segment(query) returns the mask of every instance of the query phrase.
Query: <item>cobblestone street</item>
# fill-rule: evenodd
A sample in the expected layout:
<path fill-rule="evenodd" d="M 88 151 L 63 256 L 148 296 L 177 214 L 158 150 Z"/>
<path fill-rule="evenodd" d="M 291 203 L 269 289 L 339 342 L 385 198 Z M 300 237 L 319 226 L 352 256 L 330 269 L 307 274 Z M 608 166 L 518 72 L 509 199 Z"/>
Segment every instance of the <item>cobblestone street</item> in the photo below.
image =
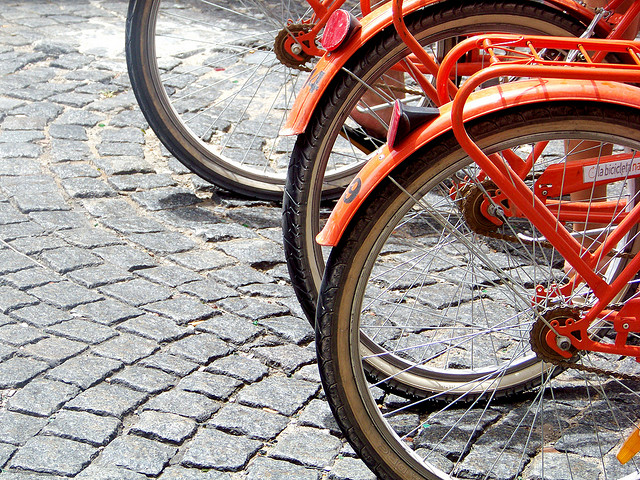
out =
<path fill-rule="evenodd" d="M 124 54 L 125 0 L 31 0 L 21 2 L 1 1 L 0 14 L 0 480 L 62 479 L 125 480 L 156 478 L 163 480 L 374 479 L 371 473 L 342 440 L 322 393 L 316 366 L 312 330 L 304 318 L 289 283 L 282 250 L 279 204 L 241 200 L 200 180 L 164 151 L 144 120 L 129 85 Z"/>

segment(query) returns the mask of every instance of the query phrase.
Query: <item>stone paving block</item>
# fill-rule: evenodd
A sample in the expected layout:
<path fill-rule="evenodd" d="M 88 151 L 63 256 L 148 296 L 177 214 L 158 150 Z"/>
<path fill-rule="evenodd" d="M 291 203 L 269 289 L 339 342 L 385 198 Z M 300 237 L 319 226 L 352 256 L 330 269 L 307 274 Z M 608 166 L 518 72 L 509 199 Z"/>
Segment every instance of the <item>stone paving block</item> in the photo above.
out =
<path fill-rule="evenodd" d="M 34 212 L 29 215 L 34 221 L 43 227 L 48 230 L 64 230 L 74 228 L 86 227 L 86 218 L 81 212 L 64 211 L 60 206 L 59 211 L 38 211 Z"/>
<path fill-rule="evenodd" d="M 304 365 L 312 363 L 316 360 L 316 354 L 314 349 L 310 348 L 305 348 L 289 344 L 270 347 L 262 347 L 254 348 L 252 351 L 257 358 L 263 359 L 268 366 L 276 367 L 283 370 L 289 375 L 299 368 Z"/>
<path fill-rule="evenodd" d="M 176 287 L 183 284 L 200 280 L 202 280 L 201 276 L 187 269 L 176 266 L 163 266 L 165 265 L 153 268 L 143 269 L 136 272 L 136 274 L 155 283 L 163 284 L 169 287 Z"/>
<path fill-rule="evenodd" d="M 177 326 L 175 321 L 156 315 L 150 314 L 146 314 L 128 320 L 118 325 L 117 330 L 141 336 L 161 343 L 177 340 L 193 332 L 190 328 Z"/>
<path fill-rule="evenodd" d="M 175 342 L 169 347 L 168 352 L 175 355 L 181 356 L 187 359 L 201 364 L 205 364 L 216 358 L 226 355 L 231 351 L 230 347 L 224 342 L 213 335 L 204 333 L 204 334 L 191 335 Z"/>
<path fill-rule="evenodd" d="M 171 187 L 142 192 L 137 192 L 132 194 L 132 198 L 147 210 L 153 211 L 183 207 L 200 203 L 201 200 L 189 190 L 178 187 Z"/>
<path fill-rule="evenodd" d="M 83 389 L 86 389 L 100 382 L 124 366 L 122 362 L 116 360 L 89 355 L 81 355 L 68 360 L 46 373 L 46 378 L 57 380 L 75 385 Z"/>
<path fill-rule="evenodd" d="M 200 301 L 191 297 L 182 296 L 178 296 L 170 299 L 143 305 L 143 309 L 171 318 L 177 325 L 185 325 L 200 320 L 208 318 L 217 313 L 214 309 L 204 304 Z"/>
<path fill-rule="evenodd" d="M 231 480 L 232 478 L 229 473 L 212 470 L 204 470 L 193 468 L 186 468 L 178 466 L 171 466 L 166 468 L 159 478 L 161 480 Z"/>
<path fill-rule="evenodd" d="M 103 264 L 97 266 L 79 269 L 68 273 L 67 276 L 74 281 L 86 287 L 91 289 L 110 284 L 131 280 L 134 278 L 132 274 L 122 268 L 108 264 Z"/>
<path fill-rule="evenodd" d="M 10 468 L 30 470 L 35 472 L 69 476 L 77 474 L 90 463 L 93 457 L 97 455 L 97 449 L 89 445 L 53 436 L 36 436 L 31 439 L 14 455 L 9 464 Z"/>
<path fill-rule="evenodd" d="M 122 234 L 141 233 L 149 233 L 166 231 L 164 225 L 154 220 L 144 217 L 135 215 L 135 211 L 123 217 L 106 217 L 102 219 L 104 225 Z"/>
<path fill-rule="evenodd" d="M 11 241 L 23 237 L 28 237 L 40 235 L 44 233 L 45 229 L 40 225 L 35 222 L 29 221 L 18 223 L 0 225 L 0 238 L 6 241 Z"/>
<path fill-rule="evenodd" d="M 44 237 L 40 236 L 41 237 L 29 237 L 17 239 L 10 242 L 9 243 L 12 247 L 27 255 L 31 255 L 40 253 L 45 250 L 63 247 L 68 245 L 62 238 L 48 236 Z"/>
<path fill-rule="evenodd" d="M 185 376 L 194 370 L 199 367 L 199 365 L 184 358 L 162 352 L 160 352 L 141 360 L 138 364 L 141 365 L 159 369 L 160 370 L 180 376 Z"/>
<path fill-rule="evenodd" d="M 341 435 L 341 431 L 327 402 L 319 399 L 312 399 L 302 412 L 298 418 L 298 422 L 300 425 L 318 428 L 321 429 L 327 429 L 335 435 Z"/>
<path fill-rule="evenodd" d="M 58 323 L 45 329 L 46 332 L 72 340 L 83 342 L 94 345 L 105 341 L 117 335 L 116 331 L 109 327 L 79 318 L 71 318 L 70 320 Z"/>
<path fill-rule="evenodd" d="M 197 426 L 196 422 L 192 419 L 173 414 L 153 411 L 146 411 L 141 413 L 137 421 L 130 429 L 130 433 L 154 440 L 176 444 L 181 444 L 195 433 Z"/>
<path fill-rule="evenodd" d="M 272 409 L 289 416 L 293 414 L 301 408 L 319 389 L 319 385 L 300 380 L 294 378 L 280 377 L 268 377 L 258 382 L 247 386 L 240 391 L 237 397 L 237 402 L 244 405 L 261 408 L 266 407 Z"/>
<path fill-rule="evenodd" d="M 89 249 L 116 245 L 124 243 L 120 238 L 112 233 L 100 228 L 76 228 L 78 229 L 66 230 L 57 234 L 63 236 L 66 241 L 75 246 L 83 248 L 91 248 Z"/>
<path fill-rule="evenodd" d="M 157 476 L 168 463 L 176 452 L 178 448 L 137 436 L 127 435 L 128 436 L 119 437 L 110 443 L 102 452 L 99 462 L 108 465 L 120 466 L 144 474 Z"/>
<path fill-rule="evenodd" d="M 102 383 L 84 391 L 69 402 L 64 407 L 70 410 L 83 411 L 100 415 L 107 415 L 122 419 L 123 416 L 129 413 L 146 400 L 147 394 L 140 392 L 118 385 L 111 385 L 107 383 Z"/>
<path fill-rule="evenodd" d="M 5 275 L 2 279 L 3 283 L 20 290 L 26 290 L 54 282 L 62 281 L 62 276 L 48 269 L 37 267 L 32 269 L 23 270 Z"/>
<path fill-rule="evenodd" d="M 329 480 L 376 480 L 377 476 L 359 459 L 347 457 L 338 457 L 338 458 L 332 467 L 329 476 Z"/>
<path fill-rule="evenodd" d="M 294 291 L 291 285 L 281 282 L 279 283 L 259 283 L 251 284 L 239 287 L 238 290 L 244 294 L 251 296 L 258 296 L 282 299 L 294 295 Z M 269 272 L 270 278 L 275 279 L 279 277 L 271 272 L 275 269 L 270 269 Z"/>
<path fill-rule="evenodd" d="M 10 312 L 11 317 L 17 320 L 39 328 L 47 327 L 72 319 L 71 315 L 67 312 L 43 303 L 40 303 L 35 305 L 26 307 Z"/>
<path fill-rule="evenodd" d="M 319 474 L 318 470 L 294 464 L 289 462 L 266 457 L 258 457 L 249 464 L 247 471 L 247 480 L 317 480 Z"/>
<path fill-rule="evenodd" d="M 110 442 L 116 435 L 121 425 L 121 421 L 113 417 L 95 415 L 87 412 L 62 410 L 42 429 L 41 434 L 46 435 L 52 435 L 80 442 L 87 443 L 96 447 L 103 446 Z"/>
<path fill-rule="evenodd" d="M 0 312 L 4 313 L 13 310 L 38 303 L 38 299 L 33 296 L 11 287 L 5 286 L 0 286 Z"/>
<path fill-rule="evenodd" d="M 122 198 L 117 197 L 115 198 L 83 199 L 80 202 L 86 211 L 91 215 L 98 218 L 103 222 L 110 220 L 120 219 L 125 222 L 131 222 L 136 223 L 135 219 L 131 221 L 130 216 L 136 216 L 136 210 L 127 201 Z M 108 228 L 114 228 L 109 225 L 105 223 Z M 115 227 L 114 230 L 119 231 Z"/>
<path fill-rule="evenodd" d="M 134 335 L 122 333 L 117 336 L 95 347 L 92 352 L 98 355 L 118 360 L 126 364 L 131 364 L 154 353 L 159 347 L 155 342 Z"/>
<path fill-rule="evenodd" d="M 264 326 L 270 331 L 290 342 L 297 344 L 299 344 L 315 339 L 315 332 L 307 320 L 292 316 L 283 316 L 285 317 L 268 318 L 260 320 L 258 323 Z"/>
<path fill-rule="evenodd" d="M 38 329 L 22 323 L 10 323 L 0 327 L 0 342 L 19 347 L 39 341 L 47 336 Z"/>
<path fill-rule="evenodd" d="M 111 151 L 108 153 L 114 153 L 118 155 L 102 156 L 96 159 L 95 162 L 96 166 L 105 172 L 108 176 L 123 175 L 141 173 L 155 173 L 154 167 L 147 162 L 136 156 L 126 155 L 121 151 Z M 108 147 L 103 147 L 102 151 L 105 152 Z M 134 148 L 139 151 L 139 148 L 135 147 Z"/>
<path fill-rule="evenodd" d="M 0 443 L 0 472 L 3 470 L 1 470 L 5 465 L 9 459 L 17 449 L 15 446 L 8 444 Z"/>
<path fill-rule="evenodd" d="M 9 346 L 8 345 L 0 344 L 0 362 L 3 362 L 10 357 L 17 351 L 16 349 Z"/>
<path fill-rule="evenodd" d="M 4 225 L 18 223 L 23 223 L 28 221 L 28 217 L 20 212 L 12 205 L 8 203 L 4 202 L 0 204 L 0 224 Z"/>
<path fill-rule="evenodd" d="M 24 346 L 21 350 L 20 354 L 26 356 L 32 357 L 38 360 L 46 362 L 53 367 L 59 365 L 66 360 L 79 354 L 89 347 L 84 343 L 55 336 L 52 336 L 47 338 L 43 339 L 36 343 Z"/>
<path fill-rule="evenodd" d="M 68 310 L 83 304 L 94 302 L 104 299 L 102 296 L 84 287 L 80 286 L 68 281 L 63 281 L 55 283 L 47 284 L 30 290 L 30 293 L 41 300 L 63 309 Z"/>
<path fill-rule="evenodd" d="M 229 314 L 222 314 L 214 317 L 204 322 L 201 322 L 196 325 L 196 329 L 203 332 L 213 333 L 222 339 L 226 341 L 234 343 L 238 345 L 243 345 L 253 340 L 259 335 L 264 332 L 264 329 L 257 326 L 255 321 Z"/>
<path fill-rule="evenodd" d="M 306 427 L 293 427 L 288 429 L 279 437 L 274 448 L 270 452 L 270 456 L 280 459 L 292 461 L 296 463 L 312 467 L 321 468 L 329 464 L 338 453 L 342 445 L 341 441 L 324 430 Z"/>
<path fill-rule="evenodd" d="M 60 382 L 44 379 L 39 379 L 31 382 L 21 389 L 7 401 L 7 410 L 43 417 L 48 417 L 58 410 L 68 401 L 77 395 L 80 391 L 77 387 Z"/>
<path fill-rule="evenodd" d="M 285 259 L 283 250 L 281 245 L 275 242 L 265 240 L 261 241 L 253 240 L 234 240 L 227 242 L 223 242 L 216 244 L 216 248 L 220 249 L 228 255 L 239 259 L 255 268 L 263 268 L 274 265 L 278 263 L 283 263 Z"/>
<path fill-rule="evenodd" d="M 235 263 L 235 259 L 221 252 L 210 250 L 201 250 L 197 252 L 188 252 L 171 255 L 167 258 L 184 267 L 198 272 L 214 270 L 215 269 L 224 267 Z"/>
<path fill-rule="evenodd" d="M 200 394 L 174 389 L 167 392 L 164 392 L 153 398 L 143 406 L 143 410 L 152 410 L 180 415 L 192 418 L 199 422 L 205 421 L 220 408 L 220 404 Z"/>
<path fill-rule="evenodd" d="M 200 468 L 214 468 L 226 471 L 237 471 L 244 467 L 248 461 L 262 446 L 261 442 L 231 435 L 212 429 L 201 429 L 187 446 L 186 452 L 181 462 L 182 465 Z"/>
<path fill-rule="evenodd" d="M 178 381 L 175 376 L 168 374 L 157 369 L 138 366 L 128 366 L 110 379 L 112 384 L 119 384 L 135 390 L 152 394 L 156 394 L 168 389 Z"/>
<path fill-rule="evenodd" d="M 257 382 L 266 376 L 268 372 L 268 368 L 254 358 L 234 354 L 223 357 L 211 363 L 206 370 L 213 373 L 227 375 L 247 383 Z"/>
<path fill-rule="evenodd" d="M 234 288 L 244 286 L 253 283 L 268 283 L 272 281 L 270 277 L 253 268 L 246 265 L 239 264 L 215 270 L 209 274 L 210 278 Z"/>
<path fill-rule="evenodd" d="M 165 300 L 171 297 L 171 291 L 167 288 L 153 283 L 143 279 L 135 279 L 128 281 L 104 286 L 99 289 L 103 294 L 107 295 L 130 305 L 137 307 L 147 304 L 160 301 Z"/>
<path fill-rule="evenodd" d="M 80 140 L 78 141 L 88 140 L 85 128 L 79 125 L 59 124 L 53 123 L 49 128 L 49 134 L 54 138 L 58 138 L 72 140 Z"/>
<path fill-rule="evenodd" d="M 194 248 L 195 243 L 185 236 L 175 232 L 159 232 L 157 233 L 152 233 L 130 234 L 129 238 L 134 242 L 153 253 L 158 254 L 166 255 L 189 251 Z"/>
<path fill-rule="evenodd" d="M 252 408 L 232 403 L 226 403 L 207 423 L 207 425 L 237 435 L 244 435 L 250 438 L 267 441 L 276 437 L 288 424 L 289 420 L 286 416 L 263 409 Z"/>
<path fill-rule="evenodd" d="M 232 394 L 242 383 L 242 382 L 227 376 L 213 374 L 201 371 L 196 371 L 181 380 L 177 386 L 180 389 L 191 392 L 200 393 L 212 399 L 224 401 L 228 399 Z"/>
<path fill-rule="evenodd" d="M 270 300 L 265 301 L 257 298 L 242 298 L 236 297 L 234 298 L 228 298 L 220 300 L 219 305 L 227 311 L 233 312 L 238 315 L 254 320 L 259 320 L 264 318 L 281 316 L 289 314 L 290 310 L 285 306 L 276 303 Z"/>
<path fill-rule="evenodd" d="M 215 302 L 221 299 L 238 296 L 238 292 L 231 288 L 210 279 L 206 279 L 202 280 L 196 281 L 177 286 L 179 291 L 193 295 L 207 302 Z"/>
<path fill-rule="evenodd" d="M 95 168 L 88 164 L 78 163 L 63 164 L 55 164 L 50 167 L 55 174 L 62 179 L 66 179 L 82 177 L 95 178 L 100 177 L 100 172 Z"/>
<path fill-rule="evenodd" d="M 145 144 L 144 135 L 141 129 L 130 127 L 116 129 L 115 128 L 105 129 L 101 131 L 101 137 L 103 141 L 116 143 L 123 142 Z"/>
<path fill-rule="evenodd" d="M 46 419 L 9 411 L 2 411 L 0 414 L 0 442 L 18 445 L 22 445 L 30 438 L 36 435 L 47 423 Z"/>
<path fill-rule="evenodd" d="M 128 246 L 110 246 L 93 249 L 95 250 L 92 251 L 108 262 L 129 271 L 139 270 L 138 269 L 154 267 L 158 264 L 151 256 L 144 252 L 132 248 Z"/>
<path fill-rule="evenodd" d="M 85 317 L 95 322 L 110 326 L 131 318 L 136 317 L 143 314 L 144 312 L 136 308 L 111 299 L 95 302 L 77 307 L 71 313 L 78 316 Z"/>
<path fill-rule="evenodd" d="M 4 275 L 37 266 L 36 262 L 27 256 L 15 251 L 11 249 L 6 248 L 1 250 L 0 251 L 0 275 Z"/>
<path fill-rule="evenodd" d="M 148 476 L 120 467 L 101 465 L 94 463 L 89 466 L 74 478 L 78 480 L 148 480 Z"/>
<path fill-rule="evenodd" d="M 49 368 L 48 364 L 44 362 L 28 358 L 14 356 L 0 363 L 0 389 L 5 388 L 17 388 L 22 386 L 35 377 Z"/>

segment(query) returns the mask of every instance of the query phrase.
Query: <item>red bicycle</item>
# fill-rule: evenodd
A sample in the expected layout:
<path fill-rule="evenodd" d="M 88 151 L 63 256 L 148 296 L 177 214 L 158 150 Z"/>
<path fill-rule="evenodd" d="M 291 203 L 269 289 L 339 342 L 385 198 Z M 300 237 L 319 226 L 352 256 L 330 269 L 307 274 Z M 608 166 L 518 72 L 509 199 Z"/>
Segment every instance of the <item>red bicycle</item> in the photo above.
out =
<path fill-rule="evenodd" d="M 640 42 L 491 35 L 460 42 L 442 63 L 436 84 L 441 100 L 448 99 L 459 62 L 477 58 L 490 65 L 470 77 L 435 119 L 413 129 L 411 113 L 397 103 L 393 123 L 409 122 L 402 135 L 377 151 L 343 195 L 318 240 L 334 247 L 327 264 L 318 307 L 318 354 L 325 391 L 341 428 L 359 454 L 380 478 L 404 479 L 481 478 L 640 478 L 640 466 L 634 456 L 640 449 L 638 403 L 640 399 L 640 300 L 639 283 L 640 153 Z M 418 373 L 431 380 L 431 394 L 423 399 L 387 398 L 378 386 Z M 362 346 L 362 335 L 379 339 L 389 363 L 397 366 L 385 379 L 372 380 L 363 367 L 372 354 Z M 478 86 L 511 77 L 532 78 L 476 90 Z M 625 63 L 608 63 L 611 58 L 623 59 Z"/>

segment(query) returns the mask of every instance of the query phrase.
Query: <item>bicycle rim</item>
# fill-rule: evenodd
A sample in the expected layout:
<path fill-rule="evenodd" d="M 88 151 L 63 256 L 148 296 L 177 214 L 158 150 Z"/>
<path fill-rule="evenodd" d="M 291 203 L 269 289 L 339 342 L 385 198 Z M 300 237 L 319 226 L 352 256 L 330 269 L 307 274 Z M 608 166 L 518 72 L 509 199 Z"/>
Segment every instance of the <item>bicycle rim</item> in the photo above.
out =
<path fill-rule="evenodd" d="M 168 150 L 188 168 L 206 180 L 241 194 L 268 199 L 281 199 L 288 156 L 293 144 L 292 138 L 279 137 L 278 133 L 295 98 L 315 60 L 306 56 L 298 64 L 284 54 L 280 42 L 286 32 L 306 28 L 313 13 L 305 2 L 274 1 L 212 2 L 204 0 L 131 0 L 127 32 L 127 57 L 132 84 L 141 108 L 153 130 Z"/>

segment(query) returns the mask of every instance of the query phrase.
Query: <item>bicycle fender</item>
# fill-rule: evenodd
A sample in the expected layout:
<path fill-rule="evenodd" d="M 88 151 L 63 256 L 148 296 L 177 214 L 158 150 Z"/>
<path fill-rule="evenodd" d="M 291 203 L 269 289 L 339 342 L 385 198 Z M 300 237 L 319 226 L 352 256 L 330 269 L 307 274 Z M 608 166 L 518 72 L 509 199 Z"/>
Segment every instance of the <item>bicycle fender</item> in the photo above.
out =
<path fill-rule="evenodd" d="M 602 102 L 640 109 L 640 88 L 622 83 L 567 80 L 543 80 L 539 79 L 511 83 L 474 92 L 469 98 L 465 106 L 464 122 L 507 108 L 542 102 L 576 100 L 593 101 L 597 99 Z M 430 123 L 416 130 L 392 149 L 385 145 L 371 155 L 367 162 L 351 182 L 338 201 L 322 231 L 317 235 L 316 240 L 320 245 L 335 247 L 357 210 L 380 182 L 385 178 L 400 164 L 418 150 L 436 138 L 452 130 L 451 119 L 451 102 L 440 108 L 440 116 Z"/>
<path fill-rule="evenodd" d="M 361 20 L 362 27 L 342 46 L 335 52 L 327 53 L 320 59 L 297 95 L 287 119 L 280 131 L 280 135 L 286 136 L 297 135 L 304 132 L 314 111 L 331 82 L 350 58 L 375 35 L 382 30 L 389 27 L 393 28 L 393 24 L 391 2 L 387 2 L 373 11 Z M 573 17 L 579 19 L 588 24 L 593 16 L 592 12 L 571 0 L 543 0 L 542 3 L 570 13 Z M 442 0 L 407 0 L 402 8 L 406 15 L 424 7 L 442 2 Z M 599 26 L 604 35 L 612 29 L 603 21 Z"/>

